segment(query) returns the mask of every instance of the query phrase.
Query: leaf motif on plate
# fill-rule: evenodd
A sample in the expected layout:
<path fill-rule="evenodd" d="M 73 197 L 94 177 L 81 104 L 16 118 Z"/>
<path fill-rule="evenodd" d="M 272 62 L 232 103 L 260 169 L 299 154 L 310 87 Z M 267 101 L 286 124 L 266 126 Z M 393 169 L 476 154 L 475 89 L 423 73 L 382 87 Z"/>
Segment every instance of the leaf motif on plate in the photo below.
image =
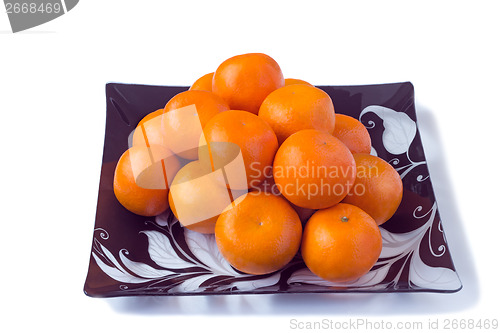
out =
<path fill-rule="evenodd" d="M 148 253 L 153 262 L 166 269 L 157 269 L 145 263 L 132 261 L 127 257 L 128 251 L 124 249 L 119 251 L 119 262 L 109 250 L 102 246 L 95 246 L 92 254 L 100 268 L 109 276 L 117 281 L 129 284 L 140 284 L 150 281 L 150 285 L 140 287 L 140 290 L 163 290 L 168 293 L 199 292 L 209 289 L 214 291 L 238 289 L 248 291 L 277 284 L 281 275 L 281 271 L 271 275 L 256 276 L 238 272 L 226 261 L 218 249 L 214 235 L 201 234 L 187 229 L 183 230 L 186 244 L 190 251 L 182 249 L 179 240 L 171 240 L 173 225 L 179 222 L 172 219 L 165 227 L 166 234 L 155 230 L 140 231 L 148 237 Z M 136 289 L 126 285 L 120 288 L 125 292 L 132 292 Z M 193 262 L 181 259 L 177 254 L 176 250 L 182 253 Z M 100 256 L 105 258 L 111 265 L 105 264 Z M 162 287 L 162 283 L 167 283 L 166 287 Z M 99 241 L 95 240 L 95 243 L 100 245 Z M 183 272 L 182 269 L 190 269 Z"/>
<path fill-rule="evenodd" d="M 212 272 L 219 275 L 237 276 L 238 274 L 226 260 L 218 250 L 214 234 L 203 234 L 187 229 L 184 232 L 186 243 L 193 254 Z"/>
<path fill-rule="evenodd" d="M 202 284 L 215 276 L 212 274 L 202 274 L 204 275 L 193 276 L 189 276 L 185 277 L 184 281 L 169 290 L 170 293 L 178 292 L 182 293 L 183 292 L 200 292 L 204 291 L 207 287 L 201 287 Z"/>
<path fill-rule="evenodd" d="M 366 113 L 374 113 L 383 120 L 384 131 L 382 137 L 383 145 L 388 152 L 394 155 L 398 155 L 407 152 L 412 142 L 416 135 L 417 129 L 416 123 L 404 112 L 398 112 L 389 108 L 377 105 L 371 105 L 363 109 L 359 117 L 360 120 Z M 369 124 L 373 126 L 375 125 L 371 120 Z"/>
<path fill-rule="evenodd" d="M 138 276 L 145 278 L 152 279 L 161 278 L 173 273 L 172 271 L 168 270 L 162 270 L 154 268 L 144 263 L 138 262 L 133 261 L 127 258 L 125 254 L 129 253 L 123 248 L 119 253 L 120 259 L 125 267 L 126 267 L 132 272 Z"/>
<path fill-rule="evenodd" d="M 112 278 L 117 281 L 125 283 L 141 283 L 151 281 L 151 279 L 146 279 L 137 277 L 133 275 L 128 272 L 120 265 L 116 259 L 108 249 L 98 242 L 97 243 L 100 248 L 99 252 L 92 252 L 92 255 L 95 260 L 97 264 L 101 269 L 105 273 Z M 105 256 L 105 259 L 111 263 L 111 265 L 106 264 L 96 253 L 100 252 Z"/>
<path fill-rule="evenodd" d="M 336 283 L 324 280 L 313 273 L 307 268 L 305 268 L 295 271 L 288 280 L 288 284 L 297 283 L 303 283 L 317 285 L 321 286 L 336 287 L 373 287 L 378 285 L 382 283 L 388 272 L 390 266 L 384 266 L 370 271 L 366 274 L 358 279 L 354 281 L 341 283 Z"/>
<path fill-rule="evenodd" d="M 277 284 L 281 276 L 281 272 L 279 271 L 268 277 L 261 278 L 257 276 L 250 280 L 244 279 L 234 280 L 234 281 L 217 289 L 221 289 L 228 290 L 226 289 L 236 288 L 241 291 L 245 291 L 254 290 L 265 287 L 271 286 Z M 245 275 L 248 276 L 250 275 Z"/>
<path fill-rule="evenodd" d="M 461 288 L 461 283 L 457 276 L 456 272 L 446 267 L 433 267 L 425 264 L 419 255 L 415 255 L 412 259 L 412 263 L 409 274 L 410 276 L 410 282 L 414 285 L 423 288 L 450 290 L 457 290 Z"/>
<path fill-rule="evenodd" d="M 151 258 L 155 263 L 164 268 L 169 269 L 180 269 L 185 268 L 192 267 L 194 264 L 187 262 L 179 257 L 175 251 L 168 237 L 164 234 L 160 232 L 153 230 L 147 230 L 140 232 L 147 236 L 149 241 L 148 246 L 148 252 Z"/>

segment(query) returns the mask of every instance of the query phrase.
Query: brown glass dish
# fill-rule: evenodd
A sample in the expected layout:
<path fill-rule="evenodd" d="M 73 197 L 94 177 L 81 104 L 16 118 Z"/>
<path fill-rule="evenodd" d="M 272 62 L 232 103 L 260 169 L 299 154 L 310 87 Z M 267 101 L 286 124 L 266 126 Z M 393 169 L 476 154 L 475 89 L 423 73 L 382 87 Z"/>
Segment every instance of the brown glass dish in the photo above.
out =
<path fill-rule="evenodd" d="M 235 270 L 223 259 L 217 249 L 213 235 L 205 235 L 183 229 L 170 211 L 153 218 L 142 217 L 129 212 L 118 203 L 113 192 L 113 172 L 118 159 L 128 147 L 128 136 L 143 116 L 164 106 L 169 99 L 188 87 L 153 86 L 110 83 L 106 85 L 107 114 L 105 139 L 95 224 L 88 273 L 84 288 L 86 294 L 93 297 L 104 297 L 150 295 L 181 295 L 291 293 L 386 292 L 457 292 L 462 286 L 454 267 L 442 225 L 428 170 L 416 119 L 413 85 L 409 82 L 359 86 L 319 86 L 332 97 L 336 112 L 353 116 L 367 127 L 372 139 L 372 152 L 392 164 L 400 174 L 404 187 L 403 200 L 396 214 L 382 226 L 383 250 L 378 262 L 368 274 L 356 281 L 344 284 L 326 282 L 315 276 L 306 268 L 299 254 L 285 267 L 276 273 L 258 276 L 248 275 Z"/>

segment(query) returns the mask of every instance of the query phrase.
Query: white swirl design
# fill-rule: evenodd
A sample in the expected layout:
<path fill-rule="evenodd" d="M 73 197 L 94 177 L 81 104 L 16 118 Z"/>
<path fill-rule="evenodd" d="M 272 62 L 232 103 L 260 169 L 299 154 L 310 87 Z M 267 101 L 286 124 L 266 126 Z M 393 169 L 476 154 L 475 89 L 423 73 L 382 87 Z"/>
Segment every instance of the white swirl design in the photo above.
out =
<path fill-rule="evenodd" d="M 261 277 L 256 277 L 246 274 L 237 272 L 222 256 L 217 248 L 214 235 L 207 235 L 188 230 L 184 230 L 185 240 L 192 254 L 190 254 L 183 249 L 173 235 L 173 226 L 178 223 L 172 213 L 168 212 L 156 217 L 155 223 L 159 226 L 166 226 L 165 232 L 153 230 L 141 231 L 148 237 L 148 253 L 152 261 L 162 268 L 158 269 L 144 263 L 133 261 L 128 258 L 129 253 L 127 249 L 120 249 L 117 259 L 107 248 L 97 241 L 92 254 L 98 265 L 107 275 L 116 280 L 125 284 L 119 286 L 121 291 L 135 291 L 140 290 L 144 292 L 150 291 L 170 293 L 198 293 L 210 289 L 217 291 L 232 290 L 247 291 L 274 285 L 279 281 L 280 272 Z M 164 282 L 176 280 L 180 282 L 173 282 L 170 288 L 164 287 Z M 138 288 L 129 288 L 134 284 L 143 284 Z M 181 252 L 187 260 L 178 256 L 177 251 Z M 218 283 L 209 283 L 210 279 L 216 279 Z"/>

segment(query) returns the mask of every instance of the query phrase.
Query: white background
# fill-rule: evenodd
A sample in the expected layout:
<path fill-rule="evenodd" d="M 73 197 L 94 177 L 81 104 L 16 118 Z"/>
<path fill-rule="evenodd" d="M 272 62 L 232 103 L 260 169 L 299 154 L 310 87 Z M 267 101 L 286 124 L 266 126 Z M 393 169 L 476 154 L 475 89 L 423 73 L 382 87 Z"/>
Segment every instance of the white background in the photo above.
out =
<path fill-rule="evenodd" d="M 290 320 L 309 321 L 326 319 L 336 321 L 363 318 L 375 321 L 421 321 L 426 328 L 430 319 L 498 319 L 498 263 L 500 223 L 498 208 L 498 153 L 500 141 L 500 109 L 498 105 L 500 65 L 498 5 L 493 1 L 364 1 L 237 2 L 207 1 L 200 2 L 164 1 L 83 1 L 69 13 L 53 21 L 22 33 L 12 34 L 3 7 L 0 16 L 0 165 L 1 273 L 2 331 L 45 331 L 62 332 L 71 329 L 91 332 L 167 332 L 203 330 L 214 331 L 290 331 Z M 411 81 L 416 89 L 417 114 L 440 211 L 452 256 L 464 285 L 463 290 L 455 294 L 309 295 L 95 299 L 85 296 L 83 290 L 92 240 L 105 126 L 105 83 L 110 81 L 166 85 L 190 85 L 197 77 L 214 70 L 225 58 L 245 52 L 265 52 L 276 59 L 287 77 L 302 78 L 314 84 L 344 85 Z"/>

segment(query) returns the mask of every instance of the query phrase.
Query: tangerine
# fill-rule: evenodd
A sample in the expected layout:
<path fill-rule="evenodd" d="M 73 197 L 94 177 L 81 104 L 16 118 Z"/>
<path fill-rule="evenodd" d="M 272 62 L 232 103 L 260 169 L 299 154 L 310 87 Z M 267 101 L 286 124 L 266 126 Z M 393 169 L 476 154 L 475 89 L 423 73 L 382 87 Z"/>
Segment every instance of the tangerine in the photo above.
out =
<path fill-rule="evenodd" d="M 298 251 L 300 245 L 302 233 L 302 227 L 299 217 L 292 207 L 282 197 L 271 195 L 262 193 L 249 193 L 240 197 L 218 217 L 215 229 L 216 242 L 220 252 L 233 267 L 248 274 L 265 274 L 274 272 L 282 268 L 291 261 Z"/>
<path fill-rule="evenodd" d="M 305 129 L 314 129 L 323 131 L 332 134 L 335 126 L 335 113 L 333 103 L 329 95 L 321 89 L 309 85 L 299 84 L 293 84 L 276 90 L 269 94 L 263 102 L 260 108 L 258 115 L 267 122 L 272 127 L 278 138 L 279 144 L 283 143 L 285 139 L 297 131 Z"/>
<path fill-rule="evenodd" d="M 169 189 L 169 180 L 172 180 L 175 174 L 180 167 L 178 159 L 169 151 L 165 147 L 157 146 L 148 147 L 144 146 L 138 146 L 130 148 L 123 153 L 119 159 L 115 169 L 113 183 L 113 190 L 116 197 L 120 204 L 130 211 L 138 215 L 147 216 L 155 216 L 165 211 L 169 207 L 167 197 Z"/>
<path fill-rule="evenodd" d="M 294 84 L 305 84 L 311 86 L 313 85 L 308 82 L 300 79 L 289 78 L 286 78 L 285 81 L 285 86 L 291 85 Z"/>
<path fill-rule="evenodd" d="M 361 122 L 354 118 L 349 116 L 337 113 L 335 116 L 335 127 L 333 135 L 342 141 L 350 150 L 353 154 L 358 153 L 364 153 L 369 154 L 371 151 L 371 139 L 368 131 L 364 125 Z"/>
<path fill-rule="evenodd" d="M 202 233 L 209 234 L 214 233 L 215 229 L 215 224 L 220 213 L 238 196 L 245 193 L 235 191 L 229 192 L 226 186 L 225 180 L 222 173 L 214 173 L 209 162 L 197 160 L 187 164 L 178 171 L 172 183 L 168 199 L 172 211 L 182 225 L 188 229 Z"/>
<path fill-rule="evenodd" d="M 269 93 L 279 88 L 284 86 L 284 78 L 281 70 L 277 62 L 269 56 L 261 53 L 249 53 L 232 57 L 224 61 L 216 70 L 213 77 L 212 87 L 212 91 L 226 100 L 230 108 L 236 110 L 244 110 L 252 113 L 257 114 L 260 106 Z"/>
<path fill-rule="evenodd" d="M 257 186 L 252 186 L 249 190 L 253 192 L 263 192 L 269 195 L 278 195 L 284 198 L 296 212 L 301 220 L 302 224 L 305 224 L 306 222 L 312 215 L 316 210 L 314 209 L 305 208 L 297 206 L 288 200 L 280 193 L 278 187 L 275 183 L 272 172 L 272 168 L 269 168 L 270 172 L 266 172 L 266 176 L 262 183 Z"/>
<path fill-rule="evenodd" d="M 142 123 L 136 130 L 133 135 L 133 145 L 162 145 L 168 148 L 180 157 L 190 160 L 194 160 L 198 158 L 198 144 L 202 131 L 203 126 L 215 115 L 229 109 L 226 103 L 219 97 L 211 92 L 198 90 L 189 90 L 180 93 L 171 98 L 166 105 L 163 113 L 155 113 L 156 117 L 153 117 Z"/>
<path fill-rule="evenodd" d="M 358 279 L 369 271 L 379 258 L 382 248 L 382 239 L 380 231 L 373 218 L 361 209 L 352 205 L 340 203 L 332 207 L 315 212 L 305 225 L 301 247 L 301 254 L 307 267 L 315 274 L 325 280 L 333 282 L 348 282 Z"/>
<path fill-rule="evenodd" d="M 142 125 L 149 120 L 153 119 L 158 116 L 161 116 L 165 111 L 163 108 L 149 113 L 140 120 L 136 127 L 138 128 Z"/>
<path fill-rule="evenodd" d="M 212 91 L 212 81 L 214 73 L 215 72 L 213 72 L 204 75 L 197 79 L 192 85 L 189 89 L 190 90 L 197 90 Z"/>
<path fill-rule="evenodd" d="M 312 209 L 320 209 L 332 206 L 340 202 L 350 191 L 356 176 L 356 167 L 354 159 L 350 151 L 340 140 L 325 132 L 310 129 L 296 132 L 286 139 L 278 150 L 274 158 L 273 171 L 274 180 L 280 191 L 290 202 L 300 207 Z"/>
<path fill-rule="evenodd" d="M 354 158 L 356 162 L 357 174 L 356 180 L 351 192 L 343 200 L 343 202 L 355 205 L 362 209 L 375 219 L 378 225 L 383 224 L 393 216 L 401 202 L 403 194 L 403 186 L 402 181 L 397 171 L 388 163 L 379 157 L 367 154 L 354 154 Z"/>
<path fill-rule="evenodd" d="M 204 137 L 208 143 L 208 151 L 212 156 L 206 157 L 207 150 L 200 149 L 200 159 L 206 159 L 211 158 L 214 164 L 213 166 L 214 170 L 222 168 L 229 164 L 234 158 L 234 150 L 231 145 L 219 144 L 229 142 L 235 144 L 240 148 L 246 174 L 246 178 L 234 185 L 239 189 L 255 187 L 259 185 L 266 177 L 266 169 L 271 168 L 275 154 L 278 148 L 278 141 L 271 127 L 263 120 L 256 115 L 245 111 L 237 110 L 231 110 L 219 114 L 213 117 L 204 128 Z"/>

